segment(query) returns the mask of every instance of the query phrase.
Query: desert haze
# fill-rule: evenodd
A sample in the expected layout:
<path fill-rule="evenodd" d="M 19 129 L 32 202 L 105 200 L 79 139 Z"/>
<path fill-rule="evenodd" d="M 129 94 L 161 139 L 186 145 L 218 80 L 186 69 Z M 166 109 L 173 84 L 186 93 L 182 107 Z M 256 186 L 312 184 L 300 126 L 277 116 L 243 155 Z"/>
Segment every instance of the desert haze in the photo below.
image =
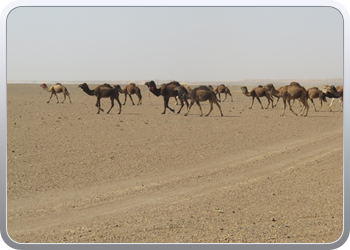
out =
<path fill-rule="evenodd" d="M 287 108 L 286 116 L 282 117 L 282 100 L 275 108 L 261 109 L 257 100 L 250 110 L 251 98 L 242 94 L 239 86 L 229 86 L 233 98 L 220 103 L 223 118 L 215 104 L 209 117 L 200 117 L 198 107 L 194 104 L 187 117 L 185 108 L 178 114 L 167 111 L 163 116 L 163 98 L 149 94 L 146 85 L 139 85 L 143 97 L 141 105 L 132 105 L 129 98 L 119 115 L 118 103 L 107 115 L 111 100 L 105 98 L 101 99 L 101 107 L 106 110 L 97 115 L 96 97 L 87 95 L 75 84 L 66 84 L 72 100 L 57 104 L 54 96 L 48 104 L 50 95 L 37 84 L 7 84 L 7 226 L 9 238 L 18 243 L 243 243 L 330 243 L 338 240 L 343 231 L 343 112 L 338 112 L 339 102 L 335 101 L 331 112 L 325 104 L 319 112 L 315 112 L 313 105 L 309 101 L 310 109 L 307 117 L 294 116 Z M 201 103 L 204 115 L 209 111 L 209 103 Z M 170 98 L 169 106 L 178 111 L 174 98 Z M 292 107 L 299 113 L 299 102 Z M 263 96 L 262 103 L 265 108 L 268 101 Z M 124 95 L 120 94 L 120 101 L 124 103 Z M 319 100 L 315 100 L 316 107 L 320 106 Z M 62 93 L 57 96 L 62 101 Z M 134 94 L 134 103 L 138 100 Z"/>

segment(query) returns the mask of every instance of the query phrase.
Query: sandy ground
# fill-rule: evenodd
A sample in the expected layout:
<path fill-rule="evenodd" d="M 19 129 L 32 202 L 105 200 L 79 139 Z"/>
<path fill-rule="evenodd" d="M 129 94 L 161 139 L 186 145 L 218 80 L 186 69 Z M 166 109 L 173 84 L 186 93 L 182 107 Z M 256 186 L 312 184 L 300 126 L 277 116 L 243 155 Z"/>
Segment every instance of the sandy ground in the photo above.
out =
<path fill-rule="evenodd" d="M 234 100 L 221 103 L 223 118 L 215 106 L 209 117 L 200 117 L 198 107 L 194 106 L 187 117 L 169 112 L 162 116 L 163 102 L 162 97 L 148 96 L 146 86 L 141 86 L 143 105 L 133 107 L 128 99 L 120 115 L 116 105 L 109 114 L 97 114 L 96 98 L 87 95 L 75 85 L 67 85 L 73 103 L 56 104 L 54 97 L 48 105 L 49 94 L 37 85 L 8 84 L 7 89 L 7 195 L 7 222 L 8 234 L 13 241 L 24 243 L 50 242 L 179 243 L 293 242 L 330 243 L 338 239 L 343 231 L 343 113 L 331 112 L 324 106 L 320 112 L 315 112 L 311 104 L 308 117 L 295 116 L 287 109 L 285 117 L 281 117 L 282 105 L 281 101 L 274 109 L 261 109 L 257 101 L 250 110 L 251 98 L 244 96 L 237 87 L 230 86 Z M 108 109 L 110 105 L 109 99 L 102 99 L 102 107 Z M 208 113 L 209 103 L 203 103 L 203 112 Z M 170 106 L 180 109 L 171 98 Z M 340 107 L 337 100 L 334 108 Z M 297 102 L 294 109 L 299 112 Z M 267 103 L 263 97 L 263 106 Z"/>

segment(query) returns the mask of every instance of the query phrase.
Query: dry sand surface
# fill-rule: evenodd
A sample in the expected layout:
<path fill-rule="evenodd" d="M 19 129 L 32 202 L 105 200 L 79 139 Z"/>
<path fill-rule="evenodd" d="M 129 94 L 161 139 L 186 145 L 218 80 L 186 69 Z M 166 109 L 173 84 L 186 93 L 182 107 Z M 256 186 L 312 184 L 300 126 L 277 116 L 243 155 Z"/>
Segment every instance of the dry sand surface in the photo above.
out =
<path fill-rule="evenodd" d="M 200 117 L 198 106 L 193 106 L 188 116 L 167 112 L 163 116 L 163 98 L 152 95 L 148 98 L 146 86 L 140 86 L 143 96 L 143 105 L 133 107 L 128 99 L 120 115 L 116 105 L 109 114 L 97 114 L 96 98 L 86 94 L 76 85 L 66 85 L 71 95 L 72 103 L 56 104 L 55 97 L 47 104 L 50 94 L 35 84 L 7 84 L 7 224 L 8 234 L 13 241 L 24 243 L 78 242 L 149 243 L 192 243 L 293 242 L 330 243 L 338 240 L 343 231 L 343 113 L 329 111 L 326 106 L 316 113 L 310 102 L 310 111 L 307 117 L 294 116 L 288 109 L 285 117 L 281 117 L 282 103 L 278 103 L 277 107 L 262 110 L 256 100 L 252 109 L 248 109 L 251 103 L 251 98 L 244 96 L 237 86 L 230 86 L 234 101 L 221 102 L 223 118 L 215 105 L 210 117 Z M 102 107 L 108 109 L 110 105 L 109 99 L 102 99 Z M 208 113 L 209 103 L 202 103 L 203 112 Z M 169 104 L 177 111 L 180 106 L 175 106 L 173 97 Z M 340 104 L 336 100 L 334 106 L 337 110 Z M 299 112 L 297 101 L 294 107 Z M 61 101 L 64 95 L 58 94 Z M 263 97 L 263 106 L 267 103 Z"/>

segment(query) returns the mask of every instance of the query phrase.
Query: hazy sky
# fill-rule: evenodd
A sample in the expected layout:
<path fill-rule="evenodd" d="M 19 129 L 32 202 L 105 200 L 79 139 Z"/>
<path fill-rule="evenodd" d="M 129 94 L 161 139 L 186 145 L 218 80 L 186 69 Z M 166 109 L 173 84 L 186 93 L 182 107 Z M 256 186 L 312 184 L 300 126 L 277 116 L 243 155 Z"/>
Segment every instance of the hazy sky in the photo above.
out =
<path fill-rule="evenodd" d="M 331 7 L 19 7 L 10 13 L 7 20 L 7 52 L 8 80 L 36 80 L 43 81 L 58 80 L 62 81 L 77 80 L 138 80 L 169 79 L 181 81 L 234 81 L 248 79 L 324 79 L 343 77 L 343 20 L 340 12 Z"/>

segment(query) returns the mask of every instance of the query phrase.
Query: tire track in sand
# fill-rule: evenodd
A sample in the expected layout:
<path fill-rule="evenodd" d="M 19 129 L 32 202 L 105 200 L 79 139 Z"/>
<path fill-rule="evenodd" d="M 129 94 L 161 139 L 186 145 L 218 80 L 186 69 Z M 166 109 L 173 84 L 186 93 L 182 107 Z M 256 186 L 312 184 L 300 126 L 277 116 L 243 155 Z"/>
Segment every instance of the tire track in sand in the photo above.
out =
<path fill-rule="evenodd" d="M 134 211 L 137 212 L 138 208 L 147 209 L 147 206 L 154 206 L 167 205 L 186 201 L 191 198 L 201 196 L 244 181 L 263 176 L 267 176 L 272 173 L 316 161 L 343 150 L 343 137 L 342 128 L 335 131 L 328 131 L 316 137 L 277 143 L 258 150 L 243 151 L 238 154 L 222 156 L 190 166 L 183 166 L 177 171 L 169 170 L 155 176 L 151 173 L 146 177 L 133 177 L 131 180 L 86 188 L 82 190 L 71 190 L 60 193 L 48 192 L 38 200 L 34 197 L 12 202 L 8 201 L 12 210 L 8 212 L 8 231 L 10 235 L 28 234 L 32 231 L 41 231 L 81 222 L 94 218 Z"/>

